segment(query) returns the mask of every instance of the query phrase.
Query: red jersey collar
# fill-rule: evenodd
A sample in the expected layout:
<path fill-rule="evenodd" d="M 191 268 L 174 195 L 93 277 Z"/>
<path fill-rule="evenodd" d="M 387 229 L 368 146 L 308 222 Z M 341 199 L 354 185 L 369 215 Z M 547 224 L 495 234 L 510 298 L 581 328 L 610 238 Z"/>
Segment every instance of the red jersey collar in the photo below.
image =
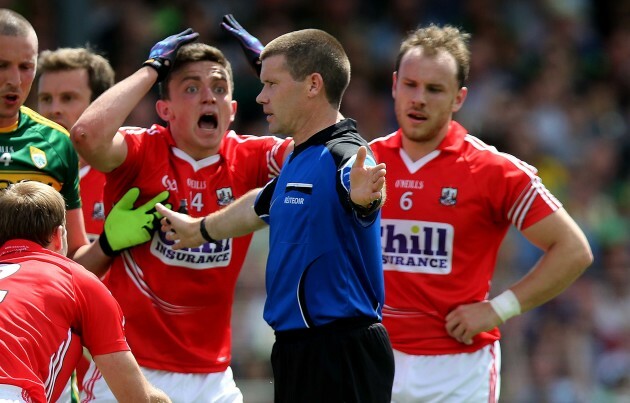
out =
<path fill-rule="evenodd" d="M 462 146 L 464 142 L 464 139 L 468 132 L 462 125 L 455 121 L 451 120 L 447 134 L 440 144 L 436 148 L 436 150 L 450 152 L 457 152 Z M 402 127 L 397 130 L 392 143 L 390 143 L 392 148 L 402 148 Z"/>
<path fill-rule="evenodd" d="M 13 239 L 4 243 L 0 249 L 0 256 L 18 252 L 25 252 L 27 251 L 32 252 L 41 251 L 47 249 L 40 245 L 35 242 L 23 239 Z"/>
<path fill-rule="evenodd" d="M 452 120 L 449 125 L 448 131 L 445 137 L 442 141 L 438 146 L 437 149 L 441 151 L 451 152 L 455 152 L 461 149 L 464 142 L 464 139 L 468 132 L 465 128 L 456 121 Z"/>

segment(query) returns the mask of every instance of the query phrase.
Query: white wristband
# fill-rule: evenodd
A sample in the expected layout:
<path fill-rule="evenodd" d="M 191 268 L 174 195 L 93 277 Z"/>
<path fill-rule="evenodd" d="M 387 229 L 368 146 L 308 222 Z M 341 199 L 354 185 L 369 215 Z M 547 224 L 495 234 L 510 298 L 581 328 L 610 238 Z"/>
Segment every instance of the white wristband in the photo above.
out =
<path fill-rule="evenodd" d="M 490 303 L 493 308 L 499 317 L 500 317 L 503 323 L 512 317 L 521 314 L 521 306 L 518 300 L 515 295 L 512 291 L 508 289 L 502 293 L 491 300 L 490 299 Z"/>

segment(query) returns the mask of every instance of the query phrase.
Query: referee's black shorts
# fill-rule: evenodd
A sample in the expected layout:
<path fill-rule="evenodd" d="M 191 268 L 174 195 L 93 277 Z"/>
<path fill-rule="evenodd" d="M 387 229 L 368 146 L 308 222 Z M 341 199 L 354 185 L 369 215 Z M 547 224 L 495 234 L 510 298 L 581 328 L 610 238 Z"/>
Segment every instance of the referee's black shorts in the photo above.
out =
<path fill-rule="evenodd" d="M 340 320 L 324 326 L 308 329 L 276 332 L 276 341 L 273 346 L 271 360 L 274 378 L 275 403 L 371 403 L 390 403 L 394 372 L 394 361 L 392 349 L 387 332 L 381 323 L 376 323 L 374 319 L 361 318 Z"/>

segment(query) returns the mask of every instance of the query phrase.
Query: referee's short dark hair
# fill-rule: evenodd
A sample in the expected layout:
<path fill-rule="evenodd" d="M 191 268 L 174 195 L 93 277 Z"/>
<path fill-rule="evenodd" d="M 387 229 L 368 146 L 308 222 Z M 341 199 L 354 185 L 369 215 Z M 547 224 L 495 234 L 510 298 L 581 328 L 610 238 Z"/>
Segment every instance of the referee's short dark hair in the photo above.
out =
<path fill-rule="evenodd" d="M 311 73 L 319 73 L 322 77 L 327 99 L 335 108 L 339 108 L 343 95 L 350 81 L 351 69 L 349 58 L 338 40 L 324 31 L 316 29 L 305 29 L 284 34 L 268 43 L 262 52 L 260 57 L 261 61 L 268 57 L 279 55 L 285 56 L 288 70 L 294 80 L 303 80 Z"/>

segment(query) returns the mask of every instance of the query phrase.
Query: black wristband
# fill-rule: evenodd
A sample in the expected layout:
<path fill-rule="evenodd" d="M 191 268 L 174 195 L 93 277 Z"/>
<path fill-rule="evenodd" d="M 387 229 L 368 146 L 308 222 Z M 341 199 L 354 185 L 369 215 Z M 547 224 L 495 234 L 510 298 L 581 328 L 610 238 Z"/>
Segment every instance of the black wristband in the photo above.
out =
<path fill-rule="evenodd" d="M 143 66 L 147 66 L 151 67 L 157 71 L 158 75 L 157 81 L 158 83 L 164 80 L 164 79 L 168 73 L 169 69 L 169 61 L 158 58 L 150 58 L 143 63 Z"/>
<path fill-rule="evenodd" d="M 205 227 L 205 223 L 206 217 L 204 217 L 200 222 L 200 231 L 203 238 L 205 240 L 208 242 L 217 243 L 217 240 L 213 239 L 209 234 Z"/>
<path fill-rule="evenodd" d="M 380 205 L 382 201 L 382 196 L 377 199 L 372 201 L 367 207 L 359 205 L 355 203 L 349 198 L 351 204 L 354 210 L 362 216 L 365 217 L 370 215 L 376 211 Z"/>
<path fill-rule="evenodd" d="M 107 237 L 105 231 L 103 231 L 100 235 L 98 241 L 101 248 L 104 254 L 110 257 L 115 257 L 119 255 L 121 251 L 114 251 L 111 247 L 107 239 Z"/>

